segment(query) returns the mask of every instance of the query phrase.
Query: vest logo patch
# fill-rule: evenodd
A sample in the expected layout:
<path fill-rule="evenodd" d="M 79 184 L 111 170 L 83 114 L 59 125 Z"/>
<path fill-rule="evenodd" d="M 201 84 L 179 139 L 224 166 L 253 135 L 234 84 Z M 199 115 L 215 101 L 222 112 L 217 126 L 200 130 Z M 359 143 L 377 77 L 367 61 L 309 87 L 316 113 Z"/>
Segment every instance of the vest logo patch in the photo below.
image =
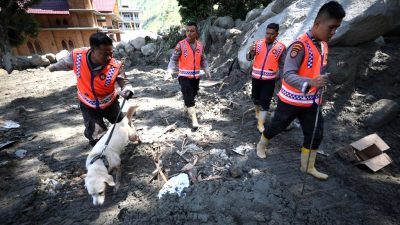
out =
<path fill-rule="evenodd" d="M 103 80 L 106 78 L 106 75 L 102 73 L 100 75 L 100 79 Z"/>

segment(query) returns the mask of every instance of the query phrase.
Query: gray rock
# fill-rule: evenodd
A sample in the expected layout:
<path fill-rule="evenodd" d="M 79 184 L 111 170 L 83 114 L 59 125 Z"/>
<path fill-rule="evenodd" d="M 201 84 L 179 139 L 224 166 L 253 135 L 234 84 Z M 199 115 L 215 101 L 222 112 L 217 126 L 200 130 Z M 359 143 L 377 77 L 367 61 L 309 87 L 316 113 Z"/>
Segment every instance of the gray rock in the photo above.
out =
<path fill-rule="evenodd" d="M 262 8 L 255 8 L 257 9 L 253 9 L 247 13 L 245 20 L 245 22 L 249 22 L 253 20 L 259 16 L 260 16 L 264 9 Z"/>
<path fill-rule="evenodd" d="M 154 43 L 150 43 L 146 45 L 141 48 L 141 51 L 143 55 L 147 56 L 151 55 L 155 53 L 157 49 L 157 45 Z"/>
<path fill-rule="evenodd" d="M 5 70 L 1 68 L 0 69 L 0 77 L 3 76 L 8 75 L 8 72 Z"/>
<path fill-rule="evenodd" d="M 232 17 L 228 16 L 223 16 L 225 17 L 218 17 L 214 23 L 213 25 L 221 28 L 228 29 L 233 28 L 235 25 L 235 23 Z"/>
<path fill-rule="evenodd" d="M 56 60 L 58 61 L 65 57 L 69 55 L 69 51 L 67 50 L 64 50 L 60 51 L 60 52 L 56 54 Z"/>
<path fill-rule="evenodd" d="M 237 28 L 242 26 L 243 22 L 241 19 L 236 19 L 235 22 L 235 27 Z"/>
<path fill-rule="evenodd" d="M 214 43 L 217 42 L 221 42 L 221 43 L 225 42 L 226 38 L 226 29 L 221 28 L 216 26 L 211 26 L 209 30 L 211 38 Z"/>
<path fill-rule="evenodd" d="M 135 47 L 129 43 L 125 45 L 124 48 L 125 51 L 127 55 L 130 55 L 134 50 L 135 52 Z"/>
<path fill-rule="evenodd" d="M 373 128 L 378 128 L 383 126 L 395 119 L 398 114 L 399 114 L 400 110 L 400 105 L 396 102 L 392 100 L 386 99 L 381 99 L 373 104 L 368 110 L 368 111 L 364 113 L 363 120 L 364 121 L 366 126 Z"/>
<path fill-rule="evenodd" d="M 231 39 L 227 40 L 222 49 L 225 54 L 228 55 L 230 54 L 233 48 L 233 43 L 235 42 Z"/>
<path fill-rule="evenodd" d="M 234 28 L 226 30 L 226 38 L 229 39 L 231 38 L 239 35 L 242 34 L 242 31 L 241 31 L 237 29 Z"/>
<path fill-rule="evenodd" d="M 23 70 L 31 67 L 32 66 L 29 60 L 26 56 L 18 56 L 14 58 L 13 57 L 12 62 L 13 68 L 20 70 Z"/>
<path fill-rule="evenodd" d="M 141 50 L 141 49 L 145 44 L 145 38 L 141 37 L 138 37 L 134 39 L 129 41 L 128 43 L 133 46 L 136 50 Z"/>
<path fill-rule="evenodd" d="M 273 12 L 277 14 L 281 12 L 287 7 L 291 5 L 292 3 L 296 1 L 297 0 L 275 0 L 272 4 L 273 4 L 271 9 L 272 11 Z"/>
<path fill-rule="evenodd" d="M 125 41 L 121 41 L 116 45 L 116 49 L 120 50 L 118 49 L 124 49 L 126 44 L 127 44 Z"/>
<path fill-rule="evenodd" d="M 36 67 L 42 66 L 46 66 L 50 65 L 50 61 L 44 56 L 36 55 L 32 55 L 34 56 L 28 56 L 28 58 L 30 61 L 30 63 L 34 66 L 38 66 Z"/>
<path fill-rule="evenodd" d="M 56 63 L 57 62 L 56 55 L 52 53 L 49 53 L 44 55 L 50 62 L 51 63 Z"/>
<path fill-rule="evenodd" d="M 122 48 L 118 50 L 120 58 L 121 57 L 122 58 L 127 57 L 127 54 L 124 49 L 122 49 Z"/>
<path fill-rule="evenodd" d="M 131 67 L 132 65 L 132 61 L 130 59 L 126 59 L 124 62 L 124 67 L 127 68 Z"/>

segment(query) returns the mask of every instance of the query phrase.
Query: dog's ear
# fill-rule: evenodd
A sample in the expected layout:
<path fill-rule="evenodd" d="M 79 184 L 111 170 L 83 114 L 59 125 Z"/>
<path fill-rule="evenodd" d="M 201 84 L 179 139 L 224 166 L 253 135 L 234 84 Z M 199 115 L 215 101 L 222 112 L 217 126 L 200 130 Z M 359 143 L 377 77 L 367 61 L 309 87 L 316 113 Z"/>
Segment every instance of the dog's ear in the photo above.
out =
<path fill-rule="evenodd" d="M 126 116 L 128 119 L 129 126 L 131 126 L 131 122 L 133 117 L 136 113 L 138 107 L 137 105 L 135 106 L 128 107 L 130 108 L 128 110 Z"/>
<path fill-rule="evenodd" d="M 113 178 L 112 175 L 107 175 L 105 181 L 109 186 L 115 186 L 115 183 Z"/>

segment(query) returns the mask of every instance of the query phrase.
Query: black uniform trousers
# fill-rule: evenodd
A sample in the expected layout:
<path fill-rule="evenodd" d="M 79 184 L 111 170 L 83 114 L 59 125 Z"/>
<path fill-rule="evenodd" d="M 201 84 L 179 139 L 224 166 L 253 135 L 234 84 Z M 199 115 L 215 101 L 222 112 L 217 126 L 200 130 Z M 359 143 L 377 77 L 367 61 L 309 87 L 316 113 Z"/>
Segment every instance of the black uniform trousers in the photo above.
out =
<path fill-rule="evenodd" d="M 311 107 L 304 107 L 294 106 L 286 103 L 282 101 L 278 98 L 278 102 L 276 110 L 271 122 L 266 127 L 263 132 L 264 136 L 268 139 L 270 139 L 281 132 L 296 118 L 298 118 L 303 132 L 304 137 L 303 142 L 303 147 L 310 148 L 311 141 L 316 119 L 318 105 L 314 103 Z M 318 111 L 319 115 L 314 138 L 311 149 L 317 150 L 323 138 L 323 119 L 321 111 Z"/>
<path fill-rule="evenodd" d="M 107 129 L 106 124 L 105 126 L 104 118 L 108 120 L 109 122 L 113 124 L 117 121 L 118 124 L 123 118 L 122 112 L 117 119 L 118 114 L 120 110 L 120 106 L 117 98 L 111 105 L 103 109 L 95 109 L 88 106 L 81 102 L 80 103 L 80 108 L 83 116 L 85 128 L 84 134 L 87 139 L 89 139 L 89 143 L 94 146 L 104 133 Z"/>
<path fill-rule="evenodd" d="M 190 78 L 179 76 L 178 80 L 181 87 L 181 91 L 183 96 L 185 106 L 187 107 L 191 107 L 195 105 L 195 98 L 198 93 L 200 79 Z"/>
<path fill-rule="evenodd" d="M 271 100 L 273 96 L 276 81 L 275 79 L 271 80 L 264 80 L 252 78 L 252 99 L 254 104 L 256 105 L 260 105 L 263 111 L 268 111 L 269 109 Z"/>

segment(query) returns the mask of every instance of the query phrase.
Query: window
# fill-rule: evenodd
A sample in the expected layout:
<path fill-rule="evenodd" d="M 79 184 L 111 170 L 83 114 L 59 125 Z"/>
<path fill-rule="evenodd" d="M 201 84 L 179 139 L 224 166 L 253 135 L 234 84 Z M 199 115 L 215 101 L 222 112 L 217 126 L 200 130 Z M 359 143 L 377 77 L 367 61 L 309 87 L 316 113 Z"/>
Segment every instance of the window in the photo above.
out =
<path fill-rule="evenodd" d="M 135 25 L 138 30 L 140 26 L 139 23 L 136 23 Z"/>
<path fill-rule="evenodd" d="M 35 54 L 35 50 L 30 40 L 29 42 L 28 40 L 27 45 L 27 46 L 31 55 Z"/>
<path fill-rule="evenodd" d="M 137 12 L 135 13 L 134 14 L 135 19 L 138 19 L 138 13 Z"/>
<path fill-rule="evenodd" d="M 68 50 L 67 44 L 63 39 L 61 43 L 62 44 L 62 48 L 66 50 Z"/>
<path fill-rule="evenodd" d="M 68 21 L 65 19 L 63 19 L 63 25 L 68 26 Z"/>
<path fill-rule="evenodd" d="M 56 21 L 56 25 L 61 25 L 61 23 L 59 19 L 57 17 Z"/>
<path fill-rule="evenodd" d="M 69 50 L 73 50 L 74 49 L 74 45 L 72 41 L 70 39 L 68 43 L 69 49 Z"/>
<path fill-rule="evenodd" d="M 40 42 L 38 41 L 40 40 L 36 40 L 35 39 L 34 44 L 36 51 L 36 53 L 42 55 L 43 53 Z"/>

